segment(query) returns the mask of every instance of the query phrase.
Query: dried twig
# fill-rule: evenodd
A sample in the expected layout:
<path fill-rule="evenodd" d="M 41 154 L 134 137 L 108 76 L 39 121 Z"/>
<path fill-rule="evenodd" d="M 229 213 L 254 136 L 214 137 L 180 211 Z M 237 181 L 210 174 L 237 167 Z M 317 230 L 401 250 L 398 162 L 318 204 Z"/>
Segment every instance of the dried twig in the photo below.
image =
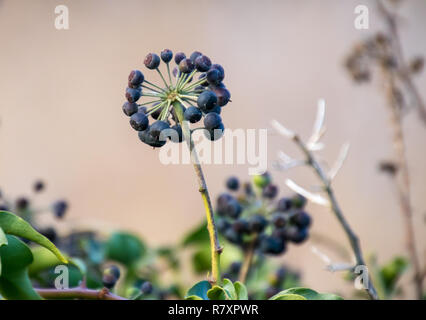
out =
<path fill-rule="evenodd" d="M 306 164 L 312 168 L 318 177 L 328 197 L 326 201 L 321 195 L 313 194 L 292 182 L 290 184 L 293 190 L 305 196 L 309 199 L 319 204 L 330 207 L 346 234 L 350 243 L 357 265 L 366 265 L 363 256 L 358 236 L 353 231 L 345 217 L 338 203 L 331 185 L 332 179 L 329 177 L 337 175 L 338 169 L 333 170 L 331 175 L 324 170 L 314 154 L 315 148 L 311 148 L 319 143 L 318 132 L 322 132 L 325 114 L 325 104 L 323 100 L 320 100 L 318 106 L 318 115 L 314 127 L 313 134 L 309 140 L 311 143 L 309 146 L 303 142 L 299 136 L 294 132 L 286 128 L 276 120 L 272 121 L 272 125 L 284 136 L 291 139 L 302 151 L 305 157 Z M 371 299 L 379 299 L 377 292 L 369 275 L 368 287 L 365 289 Z M 342 166 L 344 159 L 346 155 L 339 157 L 343 159 L 338 162 L 338 168 Z M 287 186 L 289 181 L 292 181 L 287 179 Z"/>
<path fill-rule="evenodd" d="M 399 38 L 395 15 L 391 13 L 381 1 L 377 1 L 379 10 L 386 22 L 389 32 L 390 45 L 384 47 L 386 54 L 395 57 L 396 61 L 396 68 L 391 68 L 386 65 L 381 65 L 380 69 L 384 80 L 384 90 L 388 106 L 390 117 L 390 122 L 393 134 L 393 146 L 396 158 L 396 172 L 392 176 L 395 183 L 402 214 L 404 221 L 406 247 L 409 254 L 414 273 L 414 281 L 416 289 L 416 295 L 418 299 L 422 299 L 423 295 L 423 280 L 422 271 L 416 247 L 415 238 L 415 233 L 412 216 L 413 212 L 411 202 L 411 198 L 410 177 L 406 155 L 406 149 L 403 130 L 402 126 L 404 103 L 396 93 L 399 92 L 397 83 L 403 83 L 415 98 L 420 118 L 426 122 L 426 110 L 423 102 L 416 88 L 413 84 L 409 70 L 405 63 Z"/>

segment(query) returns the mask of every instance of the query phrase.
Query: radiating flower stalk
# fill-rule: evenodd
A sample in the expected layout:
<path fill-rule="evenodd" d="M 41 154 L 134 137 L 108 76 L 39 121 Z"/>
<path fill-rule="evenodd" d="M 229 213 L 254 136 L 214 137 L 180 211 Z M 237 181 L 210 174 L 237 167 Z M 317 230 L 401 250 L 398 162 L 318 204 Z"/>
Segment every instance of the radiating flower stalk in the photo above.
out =
<path fill-rule="evenodd" d="M 325 104 L 324 100 L 320 100 L 318 104 L 318 111 L 312 134 L 308 141 L 305 143 L 298 134 L 286 128 L 276 120 L 272 121 L 272 125 L 280 134 L 294 142 L 304 154 L 304 160 L 294 159 L 282 152 L 279 153 L 281 159 L 275 164 L 278 170 L 287 170 L 296 166 L 306 165 L 312 168 L 321 183 L 321 190 L 326 193 L 327 198 L 318 193 L 314 193 L 296 184 L 293 180 L 287 179 L 286 184 L 289 188 L 305 197 L 309 200 L 313 202 L 331 209 L 345 233 L 348 239 L 355 258 L 356 265 L 344 268 L 354 273 L 357 266 L 366 266 L 361 247 L 359 238 L 353 230 L 343 213 L 335 195 L 332 185 L 333 180 L 341 168 L 346 158 L 349 148 L 349 144 L 344 144 L 337 160 L 331 170 L 327 172 L 322 166 L 316 156 L 315 151 L 320 150 L 325 146 L 319 141 L 325 132 L 324 122 L 325 114 Z M 365 290 L 370 298 L 375 300 L 379 299 L 377 292 L 369 274 Z M 328 270 L 332 270 L 332 266 L 327 266 Z"/>
<path fill-rule="evenodd" d="M 163 84 L 160 86 L 146 80 L 142 72 L 134 70 L 130 73 L 126 93 L 127 102 L 123 106 L 124 113 L 130 117 L 130 125 L 137 131 L 141 141 L 153 147 L 163 147 L 168 139 L 179 143 L 185 140 L 190 152 L 191 159 L 198 181 L 199 189 L 206 212 L 207 224 L 211 247 L 211 269 L 210 282 L 219 283 L 221 278 L 220 273 L 220 254 L 222 250 L 218 239 L 210 197 L 204 176 L 191 135 L 195 129 L 191 129 L 189 123 L 194 124 L 204 118 L 204 126 L 196 129 L 204 129 L 204 133 L 207 138 L 214 141 L 222 137 L 224 128 L 220 114 L 223 108 L 230 100 L 230 93 L 223 83 L 225 73 L 223 67 L 218 64 L 212 64 L 210 59 L 201 53 L 196 51 L 187 59 L 185 53 L 179 52 L 174 55 L 174 61 L 177 66 L 171 71 L 170 63 L 173 58 L 172 50 L 164 49 L 159 56 L 154 53 L 148 54 L 143 62 L 149 70 L 155 70 L 159 75 Z M 159 67 L 161 60 L 166 64 L 167 72 L 166 76 L 160 71 Z M 149 100 L 142 103 L 135 103 L 142 97 Z M 152 124 L 149 124 L 149 116 L 155 120 Z"/>
<path fill-rule="evenodd" d="M 356 45 L 346 61 L 346 67 L 356 82 L 366 82 L 370 80 L 372 71 L 375 66 L 379 70 L 383 86 L 383 90 L 389 112 L 390 121 L 393 137 L 393 146 L 396 160 L 383 162 L 379 165 L 381 170 L 390 174 L 394 181 L 404 223 L 406 247 L 414 270 L 414 281 L 417 299 L 421 299 L 423 295 L 423 283 L 425 271 L 422 269 L 417 252 L 415 240 L 415 233 L 413 219 L 413 210 L 411 202 L 410 177 L 406 154 L 406 148 L 403 129 L 403 116 L 412 110 L 417 110 L 420 119 L 426 124 L 426 107 L 413 81 L 413 76 L 421 72 L 424 62 L 423 57 L 415 57 L 409 64 L 405 60 L 400 40 L 396 14 L 392 11 L 381 1 L 377 0 L 378 9 L 387 27 L 386 32 L 378 34 Z"/>

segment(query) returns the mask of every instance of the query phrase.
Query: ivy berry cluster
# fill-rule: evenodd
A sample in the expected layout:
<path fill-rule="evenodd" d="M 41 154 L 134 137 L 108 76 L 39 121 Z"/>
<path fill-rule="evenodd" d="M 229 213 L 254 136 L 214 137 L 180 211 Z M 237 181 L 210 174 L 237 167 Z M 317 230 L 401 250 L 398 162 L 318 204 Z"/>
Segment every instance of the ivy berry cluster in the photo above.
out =
<path fill-rule="evenodd" d="M 222 193 L 217 199 L 217 208 L 216 212 L 218 216 L 217 225 L 218 230 L 228 241 L 239 246 L 244 250 L 251 248 L 265 254 L 277 255 L 282 254 L 286 251 L 287 243 L 300 244 L 308 238 L 311 221 L 311 217 L 304 209 L 307 201 L 302 195 L 296 195 L 290 198 L 284 197 L 275 202 L 279 192 L 278 187 L 273 183 L 269 174 L 265 173 L 261 175 L 254 176 L 253 183 L 245 183 L 242 187 L 237 177 L 231 177 L 225 182 L 229 192 Z"/>
<path fill-rule="evenodd" d="M 149 53 L 144 60 L 144 64 L 148 69 L 157 71 L 163 83 L 162 87 L 145 79 L 144 74 L 138 70 L 131 71 L 128 77 L 128 86 L 125 93 L 126 101 L 122 107 L 125 114 L 130 117 L 130 126 L 137 131 L 141 141 L 153 147 L 163 147 L 168 139 L 174 142 L 182 142 L 185 138 L 182 127 L 185 120 L 193 124 L 199 122 L 203 117 L 205 136 L 211 140 L 218 140 L 223 134 L 224 126 L 220 115 L 222 109 L 230 100 L 231 95 L 223 82 L 225 75 L 224 68 L 219 64 L 212 64 L 210 58 L 197 51 L 193 52 L 188 58 L 183 52 L 178 52 L 174 56 L 172 50 L 166 49 L 159 54 Z M 167 80 L 159 68 L 162 60 L 166 65 L 167 71 Z M 172 71 L 170 65 L 173 59 L 176 65 Z M 142 98 L 148 100 L 138 103 Z M 154 119 L 151 124 L 149 118 Z"/>

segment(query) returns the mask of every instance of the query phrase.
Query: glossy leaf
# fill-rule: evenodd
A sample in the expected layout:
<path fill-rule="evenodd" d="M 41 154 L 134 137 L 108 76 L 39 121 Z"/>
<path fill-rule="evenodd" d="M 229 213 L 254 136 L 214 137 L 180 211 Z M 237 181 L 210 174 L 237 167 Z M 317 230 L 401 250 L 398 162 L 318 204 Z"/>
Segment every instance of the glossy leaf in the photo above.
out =
<path fill-rule="evenodd" d="M 6 235 L 3 231 L 1 227 L 0 228 L 0 247 L 3 246 L 7 245 L 8 243 L 6 236 Z M 1 258 L 0 256 L 0 277 L 1 275 L 2 269 Z"/>
<path fill-rule="evenodd" d="M 300 295 L 294 294 L 286 294 L 281 292 L 268 299 L 271 300 L 307 300 L 306 298 Z"/>
<path fill-rule="evenodd" d="M 18 300 L 24 299 L 37 300 L 42 299 L 33 288 L 28 276 L 27 267 L 33 262 L 33 257 L 30 248 L 16 237 L 11 235 L 6 235 L 8 245 L 0 247 L 0 256 L 3 262 L 2 269 L 2 273 L 0 277 L 0 295 L 7 299 Z"/>
<path fill-rule="evenodd" d="M 226 290 L 219 286 L 215 285 L 207 292 L 207 297 L 211 300 L 231 300 L 230 294 Z"/>
<path fill-rule="evenodd" d="M 146 247 L 142 241 L 137 237 L 129 233 L 123 232 L 116 232 L 111 235 L 106 244 L 106 255 L 108 259 L 114 260 L 122 263 L 128 266 L 134 263 L 138 260 L 144 255 L 146 251 Z"/>
<path fill-rule="evenodd" d="M 33 276 L 45 270 L 56 266 L 62 264 L 62 263 L 52 252 L 45 248 L 40 246 L 38 246 L 31 249 L 33 256 L 33 261 L 29 267 L 28 271 L 30 276 Z M 75 266 L 79 270 L 82 275 L 86 274 L 87 270 L 85 263 L 81 259 L 77 258 L 72 258 L 66 257 L 69 261 L 70 264 Z"/>
<path fill-rule="evenodd" d="M 55 245 L 44 236 L 37 232 L 31 225 L 21 218 L 9 212 L 4 211 L 0 211 L 0 226 L 3 230 L 5 234 L 8 234 L 27 239 L 36 243 L 48 249 L 56 255 L 60 261 L 64 263 L 68 263 L 67 260 L 55 246 Z"/>
<path fill-rule="evenodd" d="M 297 288 L 292 288 L 282 291 L 271 298 L 269 299 L 272 300 L 289 300 L 287 299 L 277 299 L 273 297 L 278 297 L 282 295 L 296 295 L 304 297 L 307 300 L 343 300 L 342 298 L 336 295 L 327 293 L 319 293 L 314 290 L 308 288 L 300 287 L 295 287 Z"/>
<path fill-rule="evenodd" d="M 207 292 L 212 288 L 211 284 L 207 281 L 204 280 L 197 283 L 192 287 L 189 289 L 185 297 L 185 299 L 190 300 L 208 300 Z M 194 297 L 198 297 L 200 299 L 198 299 Z"/>
<path fill-rule="evenodd" d="M 234 283 L 235 290 L 237 295 L 237 300 L 248 300 L 248 293 L 246 288 L 244 284 L 238 281 Z"/>
<path fill-rule="evenodd" d="M 207 225 L 206 221 L 203 221 L 203 222 L 190 231 L 189 233 L 185 235 L 183 240 L 182 242 L 182 246 L 184 247 L 195 244 L 195 245 L 199 245 L 205 243 L 209 243 L 209 238 L 207 229 Z"/>
<path fill-rule="evenodd" d="M 225 291 L 230 300 L 238 300 L 237 292 L 236 291 L 234 285 L 231 280 L 227 279 L 224 279 L 223 281 L 223 285 L 222 287 Z"/>

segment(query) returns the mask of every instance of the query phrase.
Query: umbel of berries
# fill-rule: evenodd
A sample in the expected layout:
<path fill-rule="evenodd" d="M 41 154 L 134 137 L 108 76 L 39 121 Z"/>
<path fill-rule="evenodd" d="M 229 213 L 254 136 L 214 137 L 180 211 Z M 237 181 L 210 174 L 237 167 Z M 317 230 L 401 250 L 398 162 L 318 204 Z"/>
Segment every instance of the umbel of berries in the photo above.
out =
<path fill-rule="evenodd" d="M 308 237 L 311 217 L 304 209 L 307 200 L 299 195 L 288 197 L 277 198 L 279 191 L 277 186 L 272 183 L 271 176 L 267 173 L 253 177 L 252 183 L 241 184 L 237 177 L 230 177 L 226 182 L 227 192 L 222 193 L 217 199 L 216 213 L 219 217 L 217 223 L 218 230 L 227 240 L 245 250 L 250 248 L 264 254 L 277 255 L 284 253 L 288 243 L 299 244 L 305 241 Z"/>
<path fill-rule="evenodd" d="M 141 141 L 153 147 L 163 147 L 168 139 L 174 142 L 182 142 L 186 135 L 182 127 L 185 120 L 192 124 L 200 122 L 205 130 L 205 136 L 213 141 L 219 139 L 223 134 L 224 126 L 220 115 L 223 107 L 227 105 L 230 100 L 230 93 L 224 84 L 225 72 L 221 65 L 212 63 L 209 57 L 197 51 L 193 52 L 188 58 L 182 51 L 175 54 L 170 50 L 165 48 L 160 54 L 150 53 L 144 58 L 144 64 L 147 69 L 156 71 L 162 80 L 161 84 L 155 84 L 147 80 L 142 72 L 138 70 L 131 71 L 128 78 L 128 86 L 125 93 L 126 101 L 122 107 L 124 112 L 130 119 L 130 126 L 137 131 Z M 159 70 L 161 63 L 165 64 L 166 73 Z M 170 66 L 174 62 L 176 66 Z"/>

